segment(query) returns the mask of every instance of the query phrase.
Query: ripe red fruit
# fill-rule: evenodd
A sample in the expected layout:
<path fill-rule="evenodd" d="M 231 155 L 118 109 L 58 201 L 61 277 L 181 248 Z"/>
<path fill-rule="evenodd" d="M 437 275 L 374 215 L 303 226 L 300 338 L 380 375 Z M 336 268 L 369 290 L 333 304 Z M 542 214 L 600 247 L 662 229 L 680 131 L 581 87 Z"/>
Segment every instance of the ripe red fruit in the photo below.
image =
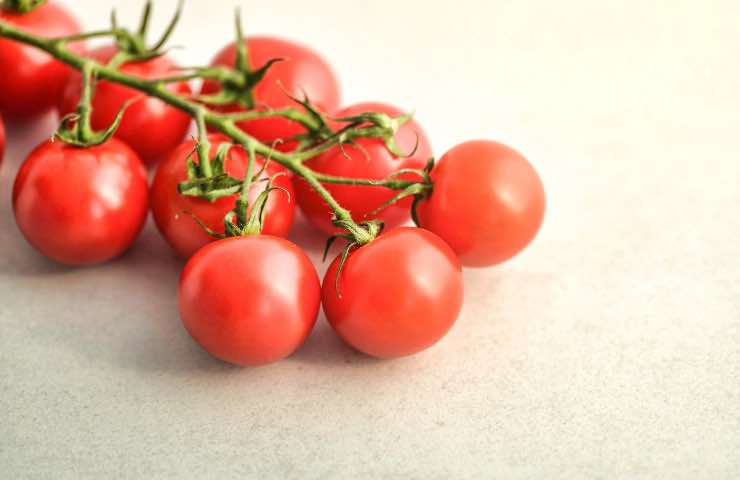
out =
<path fill-rule="evenodd" d="M 115 139 L 110 139 L 103 144 L 87 148 L 68 146 L 59 141 L 46 141 L 34 150 L 25 161 L 18 172 L 13 189 L 13 206 L 17 224 L 28 241 L 45 256 L 67 265 L 85 265 L 103 262 L 118 256 L 129 248 L 143 227 L 147 213 L 147 183 L 146 172 L 136 153 L 123 143 Z"/>
<path fill-rule="evenodd" d="M 294 244 L 282 238 L 265 235 L 225 238 L 205 246 L 190 259 L 181 274 L 179 289 L 179 309 L 183 324 L 194 340 L 215 357 L 234 364 L 255 366 L 277 361 L 291 354 L 303 344 L 314 326 L 319 309 L 320 287 L 316 271 L 307 256 Z"/>
<path fill-rule="evenodd" d="M 57 105 L 63 88 L 72 70 L 46 53 L 34 47 L 0 37 L 0 111 L 7 117 L 26 119 L 44 112 Z M 70 13 L 55 2 L 49 1 L 29 12 L 23 14 L 0 8 L 0 20 L 31 33 L 45 37 L 60 37 L 79 33 L 80 29 L 78 23 Z M 70 44 L 73 50 L 82 51 L 82 44 Z"/>
<path fill-rule="evenodd" d="M 434 232 L 448 243 L 466 266 L 480 267 L 498 264 L 514 256 L 528 245 L 538 232 L 543 220 L 545 209 L 545 195 L 543 185 L 537 173 L 528 161 L 518 152 L 502 144 L 491 141 L 478 140 L 463 143 L 453 148 L 442 157 L 432 171 L 433 190 L 431 196 L 418 204 L 418 216 L 422 227 Z"/>
<path fill-rule="evenodd" d="M 463 297 L 463 282 L 460 264 L 454 253 L 439 237 L 428 231 L 418 228 L 400 227 L 384 233 L 368 244 L 352 251 L 341 270 L 337 289 L 336 277 L 341 257 L 334 260 L 325 275 L 322 286 L 322 302 L 327 319 L 339 336 L 354 348 L 370 355 L 382 358 L 393 358 L 416 353 L 430 347 L 442 338 L 453 325 L 461 309 Z"/>

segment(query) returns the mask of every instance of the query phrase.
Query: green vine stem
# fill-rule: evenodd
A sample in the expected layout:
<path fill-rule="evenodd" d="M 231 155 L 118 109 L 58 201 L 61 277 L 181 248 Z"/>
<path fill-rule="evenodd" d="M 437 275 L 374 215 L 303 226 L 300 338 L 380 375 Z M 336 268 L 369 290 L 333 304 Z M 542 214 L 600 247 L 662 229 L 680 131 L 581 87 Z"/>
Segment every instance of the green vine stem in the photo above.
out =
<path fill-rule="evenodd" d="M 110 126 L 103 131 L 98 132 L 93 129 L 91 124 L 92 104 L 97 63 L 88 60 L 83 63 L 82 70 L 82 79 L 83 85 L 80 99 L 75 113 L 69 114 L 62 118 L 60 127 L 55 133 L 55 137 L 68 144 L 80 147 L 89 147 L 102 144 L 113 135 L 122 121 L 123 115 L 130 102 L 125 103 L 119 110 Z"/>
<path fill-rule="evenodd" d="M 5 0 L 0 2 L 0 9 L 5 9 L 15 11 L 21 13 L 27 13 L 39 7 L 44 4 L 47 0 Z"/>
<path fill-rule="evenodd" d="M 396 126 L 404 120 L 374 115 L 381 121 L 371 121 L 369 126 L 362 126 L 358 123 L 351 124 L 317 145 L 291 153 L 282 152 L 262 143 L 239 128 L 235 122 L 261 117 L 280 116 L 303 124 L 307 129 L 320 128 L 322 123 L 310 112 L 302 112 L 296 109 L 287 109 L 225 113 L 214 111 L 195 99 L 178 95 L 165 88 L 168 82 L 199 78 L 222 80 L 235 72 L 222 68 L 196 68 L 190 73 L 170 78 L 149 80 L 126 74 L 116 69 L 114 64 L 104 65 L 79 55 L 67 48 L 67 43 L 87 38 L 109 36 L 116 38 L 131 37 L 130 33 L 124 34 L 115 24 L 111 30 L 51 39 L 38 36 L 19 29 L 0 20 L 0 36 L 35 47 L 48 53 L 60 61 L 78 70 L 90 73 L 90 83 L 93 76 L 126 86 L 161 100 L 195 118 L 199 133 L 199 158 L 208 159 L 210 145 L 207 139 L 206 125 L 228 136 L 236 143 L 264 158 L 270 158 L 305 180 L 322 198 L 334 213 L 336 224 L 348 230 L 357 244 L 370 242 L 377 232 L 377 228 L 370 228 L 365 224 L 356 223 L 348 210 L 342 207 L 321 183 L 378 186 L 398 190 L 404 190 L 421 182 L 408 181 L 391 178 L 380 180 L 349 178 L 325 175 L 315 172 L 302 163 L 337 145 L 360 138 L 379 137 L 388 138 L 388 126 Z M 210 176 L 210 163 L 205 160 L 200 162 L 199 168 L 204 176 Z M 84 105 L 77 114 L 81 117 L 86 113 Z M 83 125 L 82 137 L 87 137 L 89 133 Z M 163 42 L 157 42 L 155 49 L 161 48 Z M 169 27 L 166 35 L 172 32 Z M 144 17 L 142 25 L 147 23 Z"/>
<path fill-rule="evenodd" d="M 88 142 L 92 139 L 93 135 L 91 124 L 91 118 L 94 75 L 94 66 L 88 62 L 83 65 L 82 72 L 83 86 L 79 103 L 78 110 L 79 118 L 77 122 L 79 126 L 79 139 L 83 142 Z"/>

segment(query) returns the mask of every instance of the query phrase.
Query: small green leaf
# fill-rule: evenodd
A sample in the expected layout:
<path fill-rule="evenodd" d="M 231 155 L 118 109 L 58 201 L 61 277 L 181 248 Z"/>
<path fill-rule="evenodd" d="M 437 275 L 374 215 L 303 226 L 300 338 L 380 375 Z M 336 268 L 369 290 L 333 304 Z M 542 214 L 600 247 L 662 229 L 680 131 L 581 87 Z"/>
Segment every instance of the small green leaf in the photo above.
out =
<path fill-rule="evenodd" d="M 193 159 L 194 157 L 194 152 L 188 156 L 186 163 L 187 178 L 191 181 L 197 179 L 199 174 L 199 170 L 197 165 Z"/>
<path fill-rule="evenodd" d="M 183 195 L 199 197 L 204 198 L 212 202 L 224 197 L 236 194 L 241 190 L 241 181 L 224 173 L 211 177 L 190 179 L 179 184 L 178 189 L 179 193 Z"/>

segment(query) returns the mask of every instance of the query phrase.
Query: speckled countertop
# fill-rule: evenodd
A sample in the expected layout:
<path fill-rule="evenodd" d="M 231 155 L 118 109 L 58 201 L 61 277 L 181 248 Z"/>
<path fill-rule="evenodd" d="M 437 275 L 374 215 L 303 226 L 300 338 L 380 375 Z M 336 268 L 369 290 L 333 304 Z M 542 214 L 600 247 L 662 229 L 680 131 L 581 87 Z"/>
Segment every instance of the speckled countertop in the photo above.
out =
<path fill-rule="evenodd" d="M 344 83 L 347 102 L 380 98 L 416 110 L 439 152 L 467 138 L 491 137 L 519 147 L 543 174 L 550 204 L 543 232 L 527 252 L 501 268 L 465 272 L 466 304 L 457 325 L 440 345 L 418 356 L 390 362 L 371 360 L 343 346 L 322 319 L 306 345 L 289 360 L 260 369 L 237 369 L 212 360 L 190 340 L 178 321 L 175 294 L 180 265 L 150 224 L 131 252 L 115 262 L 91 269 L 69 270 L 47 263 L 24 243 L 13 222 L 9 200 L 12 176 L 27 150 L 50 133 L 53 118 L 10 128 L 11 146 L 0 173 L 0 478 L 533 478 L 728 479 L 740 477 L 740 57 L 739 3 L 734 1 L 618 2 L 461 1 L 429 7 L 428 1 L 318 2 L 242 2 L 249 31 L 280 32 L 314 45 L 333 61 Z M 189 47 L 173 53 L 185 64 L 205 63 L 230 32 L 232 0 L 191 0 L 175 43 Z M 105 24 L 109 7 L 118 2 L 121 18 L 134 20 L 139 2 L 70 1 L 88 28 Z M 323 239 L 300 222 L 293 233 L 317 262 Z M 158 26 L 174 1 L 156 1 Z"/>

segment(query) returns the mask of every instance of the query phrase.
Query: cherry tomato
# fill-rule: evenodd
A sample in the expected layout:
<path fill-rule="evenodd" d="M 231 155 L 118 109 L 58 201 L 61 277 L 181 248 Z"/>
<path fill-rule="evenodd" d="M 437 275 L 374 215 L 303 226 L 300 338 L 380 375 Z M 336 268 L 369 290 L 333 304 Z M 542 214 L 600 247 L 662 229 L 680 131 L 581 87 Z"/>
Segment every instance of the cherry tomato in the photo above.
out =
<path fill-rule="evenodd" d="M 2 116 L 0 116 L 0 166 L 2 163 L 4 154 L 5 146 L 5 131 Z"/>
<path fill-rule="evenodd" d="M 107 128 L 113 121 L 121 106 L 129 100 L 140 98 L 128 107 L 115 136 L 131 146 L 140 156 L 147 165 L 155 163 L 177 146 L 188 132 L 191 120 L 187 114 L 155 98 L 148 97 L 133 89 L 109 81 L 99 81 L 96 85 L 92 106 L 93 108 L 91 121 L 93 128 L 100 130 Z M 120 67 L 121 72 L 147 79 L 157 78 L 177 74 L 178 70 L 174 63 L 164 55 L 144 62 L 129 62 Z M 64 90 L 60 110 L 61 115 L 74 111 L 80 98 L 82 86 L 80 72 L 76 72 L 70 78 Z M 90 52 L 90 57 L 102 63 L 107 63 L 117 52 L 116 47 L 106 46 Z M 192 92 L 188 82 L 178 82 L 167 85 L 170 90 L 181 95 L 188 95 Z"/>
<path fill-rule="evenodd" d="M 343 146 L 344 154 L 339 147 L 335 147 L 321 155 L 305 162 L 307 166 L 318 172 L 331 175 L 355 178 L 382 179 L 403 168 L 422 169 L 432 155 L 430 143 L 421 127 L 413 119 L 401 126 L 396 135 L 396 141 L 402 152 L 411 152 L 416 144 L 417 134 L 419 143 L 416 152 L 409 158 L 399 158 L 390 153 L 382 140 L 368 138 L 358 139 L 352 144 Z M 398 192 L 382 187 L 355 186 L 332 184 L 324 185 L 339 203 L 350 211 L 356 221 L 363 221 L 375 218 L 382 220 L 387 228 L 393 228 L 409 220 L 410 212 L 411 198 L 402 199 L 374 216 L 368 215 L 391 198 Z M 332 212 L 320 196 L 303 180 L 296 180 L 295 185 L 299 206 L 311 223 L 327 234 L 334 234 L 337 230 L 331 222 Z M 370 111 L 385 113 L 393 117 L 401 116 L 404 112 L 392 106 L 379 103 L 362 103 L 347 108 L 333 115 L 338 118 L 351 116 Z M 406 179 L 415 180 L 419 177 L 412 174 L 396 177 L 401 180 Z"/>
<path fill-rule="evenodd" d="M 17 224 L 28 241 L 45 256 L 67 265 L 83 265 L 100 263 L 120 255 L 131 245 L 144 225 L 147 213 L 147 183 L 146 172 L 137 154 L 123 143 L 111 138 L 107 143 L 85 149 L 69 146 L 57 141 L 45 141 L 31 153 L 20 168 L 13 188 L 13 205 Z"/>
<path fill-rule="evenodd" d="M 282 238 L 264 235 L 222 239 L 203 247 L 189 260 L 181 274 L 179 289 L 179 309 L 183 324 L 194 340 L 215 357 L 234 364 L 254 366 L 273 362 L 288 356 L 303 344 L 315 324 L 320 302 L 320 285 L 315 269 L 306 255 L 294 244 Z"/>
<path fill-rule="evenodd" d="M 536 171 L 520 153 L 504 145 L 491 141 L 480 140 L 466 142 L 453 148 L 442 157 L 432 171 L 433 190 L 431 196 L 418 205 L 418 216 L 422 227 L 432 231 L 445 240 L 457 254 L 464 265 L 474 267 L 488 266 L 500 263 L 512 257 L 526 247 L 535 236 L 542 223 L 545 210 L 545 195 L 543 185 Z"/>
<path fill-rule="evenodd" d="M 296 103 L 291 100 L 285 92 L 297 98 L 303 98 L 304 90 L 315 107 L 322 111 L 335 111 L 339 104 L 339 83 L 331 67 L 318 53 L 304 46 L 287 40 L 265 36 L 254 36 L 245 40 L 247 45 L 250 67 L 254 69 L 259 68 L 273 58 L 284 58 L 284 61 L 273 64 L 253 92 L 256 106 L 260 108 L 280 108 L 288 106 L 295 107 Z M 286 140 L 305 131 L 301 125 L 283 118 L 276 117 L 238 123 L 240 127 L 261 141 L 269 144 L 278 139 Z M 212 61 L 212 65 L 220 65 L 234 67 L 236 58 L 236 44 L 232 43 L 220 51 Z M 201 93 L 210 94 L 217 92 L 220 88 L 218 82 L 205 81 Z M 292 149 L 295 144 L 290 141 L 277 146 L 280 150 L 287 151 Z M 223 109 L 227 111 L 238 111 L 244 109 L 236 105 Z"/>
<path fill-rule="evenodd" d="M 178 194 L 177 185 L 187 179 L 186 168 L 187 157 L 193 152 L 195 141 L 189 140 L 177 147 L 159 166 L 151 188 L 151 206 L 154 219 L 160 231 L 168 242 L 179 255 L 188 258 L 206 244 L 214 240 L 194 219 L 192 214 L 211 229 L 220 233 L 224 233 L 224 216 L 234 208 L 237 195 L 224 197 L 212 202 L 200 198 Z M 285 189 L 288 193 L 278 190 L 271 192 L 266 205 L 263 233 L 283 237 L 287 235 L 292 225 L 294 214 L 293 186 L 290 178 L 286 174 L 274 177 L 273 185 Z M 225 161 L 225 170 L 235 178 L 244 179 L 248 162 L 248 154 L 241 147 L 232 147 Z M 252 203 L 264 189 L 264 183 L 260 182 L 252 185 L 249 198 Z M 212 145 L 211 153 L 215 154 L 219 144 L 229 140 L 219 135 L 210 135 L 209 139 Z M 284 170 L 278 165 L 271 163 L 262 178 L 275 175 Z M 261 157 L 256 158 L 255 173 L 262 167 Z M 193 153 L 191 157 L 197 162 L 197 155 Z"/>
<path fill-rule="evenodd" d="M 0 103 L 0 111 L 10 117 L 25 119 L 44 112 L 55 106 L 59 100 L 61 92 L 72 70 L 39 49 L 6 39 L 0 38 Z M 22 14 L 0 8 L 0 20 L 34 34 L 46 37 L 59 37 L 79 33 L 80 29 L 75 19 L 63 8 L 55 2 L 47 2 L 28 13 Z M 82 44 L 71 44 L 71 49 L 82 52 Z"/>
<path fill-rule="evenodd" d="M 336 258 L 327 271 L 322 284 L 322 302 L 327 319 L 339 336 L 356 349 L 375 357 L 390 358 L 414 354 L 431 346 L 441 339 L 453 325 L 461 309 L 463 297 L 463 281 L 460 263 L 452 250 L 439 237 L 423 229 L 399 227 L 381 235 L 368 244 L 352 251 L 346 261 L 339 277 L 339 293 L 336 288 L 336 276 L 340 258 Z"/>

